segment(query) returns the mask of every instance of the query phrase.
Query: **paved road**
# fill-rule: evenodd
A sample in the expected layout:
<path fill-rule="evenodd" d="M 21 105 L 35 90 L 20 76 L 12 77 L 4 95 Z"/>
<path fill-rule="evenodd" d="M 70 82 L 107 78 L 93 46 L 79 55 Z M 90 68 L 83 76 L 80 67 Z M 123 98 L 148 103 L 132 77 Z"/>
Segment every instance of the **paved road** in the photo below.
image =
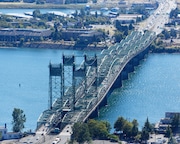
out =
<path fill-rule="evenodd" d="M 152 15 L 146 20 L 139 24 L 139 27 L 137 29 L 141 31 L 148 30 L 155 32 L 157 35 L 161 33 L 163 30 L 166 23 L 168 23 L 169 19 L 169 15 L 171 11 L 172 10 L 176 8 L 177 6 L 176 1 L 174 0 L 158 0 L 159 4 L 159 6 L 153 14 L 152 12 Z"/>
<path fill-rule="evenodd" d="M 171 10 L 176 8 L 176 5 L 175 0 L 159 0 L 160 5 L 159 6 L 157 10 L 150 16 L 148 20 L 146 20 L 144 25 L 138 29 L 141 30 L 151 30 L 155 32 L 158 34 L 163 30 L 165 23 L 167 23 L 169 18 L 169 14 Z M 21 139 L 21 140 L 14 142 L 19 144 L 24 143 L 29 143 L 40 144 L 42 143 L 47 144 L 51 144 L 57 137 L 61 139 L 59 143 L 65 144 L 70 138 L 72 131 L 69 125 L 64 128 L 64 130 L 58 135 L 47 135 L 46 132 L 47 132 L 46 129 L 48 128 L 44 127 L 40 128 L 36 133 L 36 135 L 29 136 Z M 156 138 L 157 140 L 157 137 Z"/>

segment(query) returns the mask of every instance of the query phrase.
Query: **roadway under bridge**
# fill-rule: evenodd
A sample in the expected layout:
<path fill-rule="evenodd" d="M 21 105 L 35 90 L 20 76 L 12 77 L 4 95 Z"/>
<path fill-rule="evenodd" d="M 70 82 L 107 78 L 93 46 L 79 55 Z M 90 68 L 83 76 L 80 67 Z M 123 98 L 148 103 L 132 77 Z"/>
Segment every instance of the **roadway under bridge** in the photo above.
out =
<path fill-rule="evenodd" d="M 37 129 L 42 125 L 46 125 L 47 124 L 51 127 L 59 127 L 63 128 L 66 124 L 73 124 L 76 122 L 84 122 L 88 119 L 98 116 L 98 112 L 101 107 L 107 104 L 107 98 L 113 89 L 122 85 L 122 80 L 128 79 L 128 73 L 134 71 L 134 67 L 138 65 L 140 60 L 142 60 L 149 50 L 149 46 L 154 39 L 156 38 L 156 34 L 153 32 L 147 31 L 143 33 L 139 31 L 132 31 L 130 35 L 129 35 L 119 43 L 117 43 L 107 49 L 103 50 L 100 55 L 91 57 L 84 55 L 84 59 L 81 65 L 77 66 L 75 64 L 75 56 L 63 56 L 63 62 L 58 64 L 49 64 L 49 109 L 45 110 L 40 116 L 37 123 Z"/>

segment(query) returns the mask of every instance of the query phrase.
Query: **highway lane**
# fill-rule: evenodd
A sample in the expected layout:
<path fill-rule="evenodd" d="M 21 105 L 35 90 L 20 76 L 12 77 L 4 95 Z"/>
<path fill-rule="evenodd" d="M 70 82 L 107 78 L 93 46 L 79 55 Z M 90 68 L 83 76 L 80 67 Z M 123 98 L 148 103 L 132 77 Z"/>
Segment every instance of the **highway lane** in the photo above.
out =
<path fill-rule="evenodd" d="M 171 10 L 176 8 L 176 5 L 175 0 L 169 0 L 171 1 L 165 0 L 166 1 L 160 0 L 162 1 L 159 0 L 159 4 L 160 2 L 158 9 L 145 21 L 143 26 L 138 29 L 139 31 L 144 32 L 144 30 L 147 30 L 155 32 L 156 34 L 157 35 L 163 31 L 165 23 L 167 23 L 169 18 L 169 14 Z M 22 139 L 21 142 L 34 143 L 45 143 L 46 141 L 50 144 L 51 143 L 57 138 L 57 134 L 56 136 L 51 136 L 47 135 L 46 131 L 46 127 L 43 127 L 36 132 L 36 135 L 27 137 Z M 108 56 L 108 60 L 113 60 L 108 62 L 110 62 L 110 63 L 105 64 L 101 71 L 103 75 L 108 75 L 108 78 L 105 78 L 103 82 L 105 85 L 101 87 L 99 87 L 99 95 L 100 95 L 104 94 L 107 89 L 109 82 L 112 82 L 114 78 L 113 73 L 115 71 L 111 71 L 109 74 L 106 71 L 104 74 L 103 69 L 107 66 L 111 66 L 111 62 L 112 62 L 116 59 L 112 57 L 111 57 Z M 58 137 L 60 137 L 62 143 L 65 143 L 69 138 L 70 140 L 71 131 L 67 130 L 67 127 L 65 127 L 62 132 L 58 135 Z M 76 114 L 73 119 L 79 119 L 81 114 L 85 114 L 86 111 L 81 111 Z M 88 107 L 90 110 L 92 105 L 89 103 L 92 102 L 94 103 L 97 102 L 91 99 L 90 100 L 86 102 L 89 102 Z M 123 50 L 124 49 L 128 48 L 126 44 L 123 47 L 122 45 L 123 48 L 119 55 L 123 54 L 122 56 L 124 55 Z M 118 69 L 118 68 L 115 64 L 114 66 L 114 70 Z M 109 55 L 111 53 L 115 53 L 115 51 L 109 51 Z M 93 79 L 86 81 L 91 84 L 92 80 Z M 83 88 L 78 92 L 82 94 Z M 87 106 L 85 102 L 83 103 L 86 107 Z M 122 60 L 119 60 L 120 63 L 122 63 Z M 125 60 L 128 57 L 124 57 Z M 81 103 L 81 100 L 78 102 Z M 127 39 L 123 40 L 126 41 L 126 40 Z M 129 54 L 131 53 L 130 51 Z M 99 96 L 98 99 L 100 98 Z M 113 66 L 112 69 L 113 70 Z"/>
<path fill-rule="evenodd" d="M 176 1 L 174 0 L 158 0 L 159 4 L 159 7 L 153 12 L 151 16 L 150 15 L 148 19 L 147 19 L 141 23 L 139 25 L 137 29 L 140 31 L 142 31 L 147 30 L 152 31 L 156 33 L 156 35 L 160 34 L 163 30 L 165 26 L 166 22 L 167 24 L 169 20 L 169 15 L 172 9 L 173 11 L 177 6 Z"/>

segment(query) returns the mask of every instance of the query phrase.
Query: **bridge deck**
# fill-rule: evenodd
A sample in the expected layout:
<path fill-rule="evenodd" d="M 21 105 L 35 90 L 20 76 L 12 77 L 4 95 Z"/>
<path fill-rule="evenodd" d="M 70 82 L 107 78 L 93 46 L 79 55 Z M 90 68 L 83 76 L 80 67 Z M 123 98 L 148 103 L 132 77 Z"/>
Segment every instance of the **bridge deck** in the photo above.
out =
<path fill-rule="evenodd" d="M 138 31 L 134 31 L 124 39 L 121 42 L 109 47 L 109 48 L 102 51 L 101 54 L 98 59 L 98 75 L 96 75 L 95 71 L 94 69 L 90 67 L 86 77 L 86 81 L 87 85 L 86 94 L 85 93 L 85 89 L 83 85 L 84 84 L 80 85 L 79 86 L 76 90 L 75 97 L 76 97 L 75 104 L 75 111 L 72 110 L 72 108 L 67 106 L 67 99 L 70 106 L 73 101 L 73 99 L 69 100 L 69 96 L 67 95 L 63 96 L 63 102 L 60 98 L 55 101 L 53 105 L 52 110 L 47 110 L 42 113 L 38 120 L 39 124 L 46 123 L 53 123 L 57 121 L 57 120 L 61 115 L 62 109 L 62 105 L 64 105 L 64 108 L 69 108 L 69 112 L 67 112 L 61 121 L 65 123 L 67 123 L 71 124 L 80 121 L 84 121 L 107 94 L 110 88 L 122 70 L 123 66 L 124 68 L 126 64 L 129 61 L 139 53 L 147 48 L 155 37 L 156 37 L 155 33 L 147 31 L 148 32 L 142 33 Z M 99 78 L 99 84 L 97 88 L 97 94 L 95 88 L 93 85 L 96 79 L 97 76 Z"/>

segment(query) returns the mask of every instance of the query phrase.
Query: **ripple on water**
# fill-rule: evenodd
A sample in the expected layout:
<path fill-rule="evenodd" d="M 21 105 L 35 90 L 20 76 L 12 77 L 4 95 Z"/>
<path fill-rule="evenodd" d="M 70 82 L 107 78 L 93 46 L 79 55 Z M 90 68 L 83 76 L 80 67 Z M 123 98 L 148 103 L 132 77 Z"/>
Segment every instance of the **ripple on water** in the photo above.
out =
<path fill-rule="evenodd" d="M 101 109 L 100 114 L 99 120 L 106 120 L 110 122 L 112 126 L 119 116 L 122 116 L 127 119 L 131 121 L 134 119 L 137 119 L 141 128 L 143 126 L 146 119 L 148 117 L 150 122 L 154 123 L 159 122 L 160 118 L 164 117 L 165 112 L 170 111 L 180 111 L 179 106 L 180 108 L 180 77 L 179 72 L 180 74 L 180 68 L 177 63 L 180 63 L 180 54 L 151 54 L 143 61 L 142 61 L 138 67 L 136 67 L 135 71 L 129 75 L 129 80 L 124 81 L 122 87 L 114 90 L 112 94 L 108 97 L 108 106 Z"/>

